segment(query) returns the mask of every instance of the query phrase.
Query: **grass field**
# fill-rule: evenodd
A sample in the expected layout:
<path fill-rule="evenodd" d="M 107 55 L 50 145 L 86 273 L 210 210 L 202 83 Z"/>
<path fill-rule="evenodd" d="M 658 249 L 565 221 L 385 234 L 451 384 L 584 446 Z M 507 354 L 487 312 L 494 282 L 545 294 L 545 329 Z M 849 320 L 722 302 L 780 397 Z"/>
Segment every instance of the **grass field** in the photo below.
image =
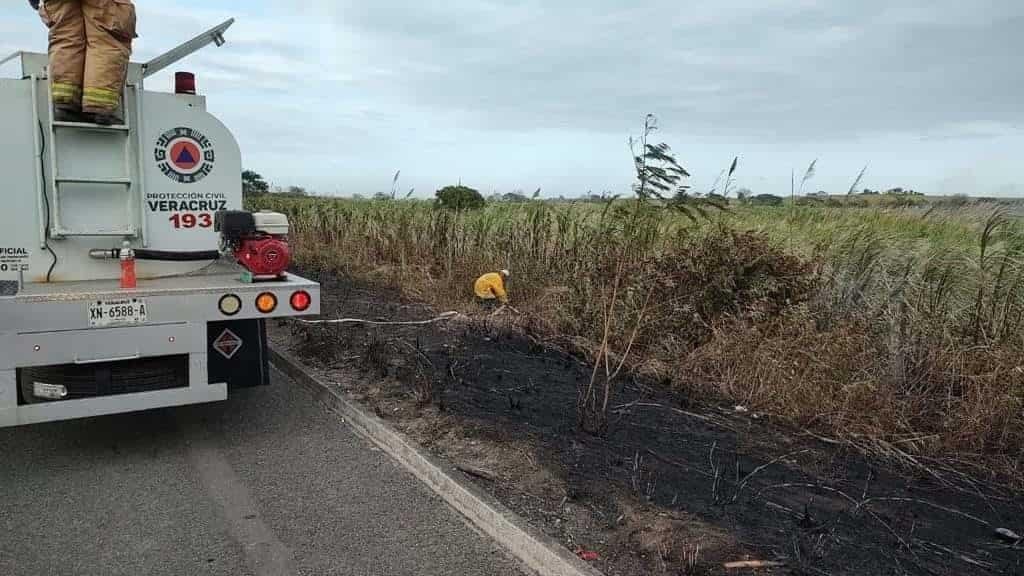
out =
<path fill-rule="evenodd" d="M 714 397 L 783 419 L 792 426 L 910 464 L 950 459 L 1021 478 L 1024 420 L 1024 221 L 1008 207 L 984 203 L 916 202 L 894 207 L 881 203 L 859 206 L 820 204 L 772 207 L 734 206 L 694 220 L 674 212 L 621 200 L 612 204 L 527 202 L 490 204 L 484 209 L 455 213 L 418 201 L 365 201 L 274 196 L 249 199 L 250 208 L 273 209 L 289 215 L 299 263 L 391 284 L 440 308 L 476 311 L 470 288 L 477 274 L 502 268 L 513 270 L 512 301 L 522 313 L 514 323 L 529 335 L 588 357 L 598 365 L 590 382 L 580 383 L 580 425 L 599 432 L 619 379 L 632 374 L 679 390 L 695 401 Z"/>

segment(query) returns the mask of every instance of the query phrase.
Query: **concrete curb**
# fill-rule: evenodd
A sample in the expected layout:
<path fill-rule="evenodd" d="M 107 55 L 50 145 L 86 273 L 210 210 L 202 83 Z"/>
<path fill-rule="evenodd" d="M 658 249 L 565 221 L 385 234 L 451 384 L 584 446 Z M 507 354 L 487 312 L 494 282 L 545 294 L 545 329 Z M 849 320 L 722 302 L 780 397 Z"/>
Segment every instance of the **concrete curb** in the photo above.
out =
<path fill-rule="evenodd" d="M 289 353 L 271 347 L 269 360 L 282 372 L 311 392 L 317 400 L 345 418 L 349 424 L 397 461 L 446 502 L 469 520 L 479 529 L 506 549 L 517 559 L 540 576 L 602 576 L 602 573 L 584 562 L 556 541 L 533 528 L 522 518 L 507 508 L 491 495 L 466 482 L 458 480 L 460 473 L 447 463 L 426 452 L 382 420 L 346 398 L 333 386 L 320 380 L 305 370 L 299 360 Z"/>

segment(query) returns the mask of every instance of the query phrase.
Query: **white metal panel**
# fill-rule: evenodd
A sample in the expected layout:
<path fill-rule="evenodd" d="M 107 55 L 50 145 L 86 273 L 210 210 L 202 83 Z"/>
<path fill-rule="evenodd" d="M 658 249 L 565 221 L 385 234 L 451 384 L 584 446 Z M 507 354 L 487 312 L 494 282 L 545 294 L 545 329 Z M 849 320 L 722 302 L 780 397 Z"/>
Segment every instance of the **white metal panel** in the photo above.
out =
<path fill-rule="evenodd" d="M 79 364 L 195 353 L 204 353 L 206 349 L 206 323 L 178 324 L 97 330 L 80 330 L 32 334 L 10 335 L 6 338 L 9 347 L 0 356 L 0 369 L 6 369 L 69 364 Z"/>
<path fill-rule="evenodd" d="M 148 219 L 147 227 L 151 248 L 163 250 L 211 250 L 218 248 L 219 238 L 212 225 L 213 214 L 220 209 L 240 209 L 242 204 L 241 189 L 241 154 L 235 138 L 220 121 L 202 110 L 196 99 L 167 94 L 147 92 L 145 103 L 145 133 L 143 151 L 145 164 L 146 197 L 145 214 Z M 173 164 L 185 151 L 197 161 L 194 167 Z M 188 134 L 178 136 L 179 129 Z"/>
<path fill-rule="evenodd" d="M 23 406 L 0 404 L 0 428 L 54 421 L 100 416 L 159 408 L 222 401 L 227 399 L 227 384 L 210 384 L 162 391 L 132 394 Z M 12 377 L 14 373 L 0 373 L 0 391 L 5 387 L 5 381 Z M 13 392 L 15 388 L 7 384 L 8 392 Z M 0 399 L 4 399 L 1 391 Z"/>
<path fill-rule="evenodd" d="M 33 125 L 32 116 L 31 82 L 27 80 L 0 80 L 0 280 L 16 280 L 19 275 L 15 265 L 28 265 L 32 267 L 25 276 L 29 279 L 43 263 L 44 259 L 40 253 L 38 228 L 40 220 L 36 194 L 36 173 L 39 163 L 35 146 L 37 126 Z M 12 250 L 23 251 L 29 257 L 21 258 Z"/>

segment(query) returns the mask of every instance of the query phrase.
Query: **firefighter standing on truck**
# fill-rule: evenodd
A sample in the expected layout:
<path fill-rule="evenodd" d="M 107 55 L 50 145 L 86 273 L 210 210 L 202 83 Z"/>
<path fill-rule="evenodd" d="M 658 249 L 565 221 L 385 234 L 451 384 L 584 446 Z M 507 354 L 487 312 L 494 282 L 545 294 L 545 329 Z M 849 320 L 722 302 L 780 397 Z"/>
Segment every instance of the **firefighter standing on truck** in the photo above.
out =
<path fill-rule="evenodd" d="M 29 0 L 49 29 L 49 73 L 51 78 L 55 120 L 60 121 L 74 121 L 110 125 L 123 123 L 122 97 L 133 40 L 136 36 L 136 9 L 130 0 Z"/>

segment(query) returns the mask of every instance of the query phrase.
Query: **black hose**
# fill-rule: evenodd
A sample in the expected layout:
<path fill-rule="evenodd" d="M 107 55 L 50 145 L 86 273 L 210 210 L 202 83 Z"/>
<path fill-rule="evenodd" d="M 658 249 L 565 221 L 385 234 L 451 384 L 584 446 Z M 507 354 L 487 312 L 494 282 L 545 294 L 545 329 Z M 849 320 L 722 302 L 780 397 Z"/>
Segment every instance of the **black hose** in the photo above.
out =
<path fill-rule="evenodd" d="M 52 262 L 46 274 L 46 283 L 50 283 L 53 272 L 58 262 L 58 258 L 55 252 L 49 244 L 49 240 L 51 217 L 50 201 L 44 184 L 42 192 L 45 205 L 45 219 L 44 242 L 45 249 L 52 255 Z M 42 160 L 46 152 L 46 141 L 42 123 L 38 121 L 38 128 L 40 135 L 41 150 L 40 151 L 40 170 L 44 183 L 46 180 L 46 175 L 45 162 Z"/>
<path fill-rule="evenodd" d="M 220 258 L 220 252 L 216 251 L 197 251 L 193 252 L 177 251 L 164 251 L 144 249 L 133 249 L 136 260 L 166 261 L 177 262 L 187 262 L 216 260 Z"/>

